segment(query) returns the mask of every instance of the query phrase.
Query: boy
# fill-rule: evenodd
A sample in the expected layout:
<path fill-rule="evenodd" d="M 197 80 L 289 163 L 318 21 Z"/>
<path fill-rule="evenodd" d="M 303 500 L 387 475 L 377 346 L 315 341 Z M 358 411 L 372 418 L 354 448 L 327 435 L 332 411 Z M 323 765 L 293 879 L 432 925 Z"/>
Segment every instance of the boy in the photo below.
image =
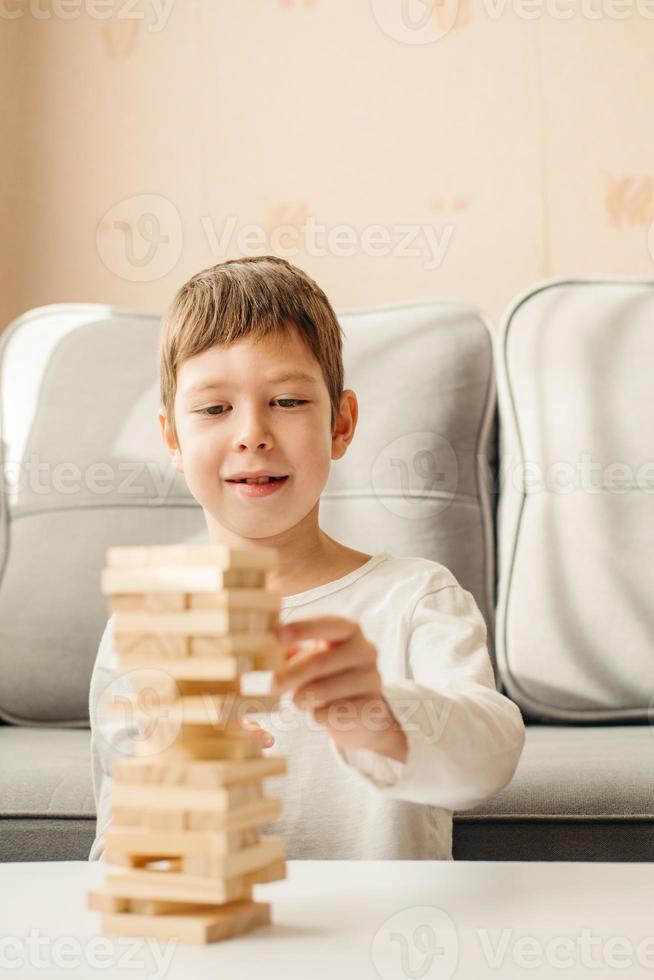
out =
<path fill-rule="evenodd" d="M 266 781 L 267 792 L 283 797 L 283 816 L 262 829 L 285 837 L 287 859 L 452 859 L 452 809 L 469 809 L 503 788 L 513 776 L 526 734 L 518 706 L 496 690 L 488 652 L 485 622 L 473 598 L 446 567 L 428 559 L 359 552 L 331 538 L 319 527 L 319 502 L 333 461 L 342 458 L 354 436 L 359 408 L 354 390 L 344 390 L 341 330 L 327 297 L 306 274 L 283 259 L 266 256 L 224 262 L 195 275 L 178 291 L 163 322 L 160 345 L 161 433 L 173 464 L 204 511 L 211 542 L 241 547 L 260 545 L 277 548 L 279 565 L 269 584 L 283 596 L 279 638 L 286 648 L 285 670 L 274 673 L 272 691 L 281 694 L 279 710 L 251 721 L 252 735 L 288 759 L 288 773 Z M 137 734 L 129 724 L 100 719 L 99 697 L 108 682 L 114 695 L 126 681 L 114 678 L 113 616 L 103 634 L 91 684 L 90 703 L 94 788 L 98 818 L 90 860 L 103 857 L 103 832 L 110 818 L 110 763 L 117 754 L 129 754 Z"/>

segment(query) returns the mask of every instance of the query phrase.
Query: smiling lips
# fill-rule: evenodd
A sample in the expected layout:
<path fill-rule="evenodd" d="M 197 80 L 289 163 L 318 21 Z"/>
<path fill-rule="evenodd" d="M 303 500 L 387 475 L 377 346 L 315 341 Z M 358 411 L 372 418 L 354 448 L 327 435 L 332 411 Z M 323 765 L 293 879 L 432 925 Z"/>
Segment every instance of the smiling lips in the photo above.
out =
<path fill-rule="evenodd" d="M 271 479 L 266 482 L 258 483 L 249 483 L 230 480 L 224 481 L 231 486 L 241 495 L 250 498 L 257 498 L 271 495 L 279 491 L 287 482 L 290 477 L 283 477 Z"/>

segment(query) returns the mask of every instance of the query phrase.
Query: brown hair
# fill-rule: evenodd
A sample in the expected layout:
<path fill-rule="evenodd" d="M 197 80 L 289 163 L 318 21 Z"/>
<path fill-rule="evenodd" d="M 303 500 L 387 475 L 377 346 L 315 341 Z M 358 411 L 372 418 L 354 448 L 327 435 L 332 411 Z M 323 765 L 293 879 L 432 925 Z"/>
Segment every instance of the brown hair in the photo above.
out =
<path fill-rule="evenodd" d="M 185 360 L 216 345 L 228 345 L 246 337 L 257 340 L 297 328 L 301 338 L 320 365 L 330 398 L 332 431 L 339 411 L 344 382 L 341 329 L 331 304 L 325 294 L 305 272 L 279 257 L 268 256 L 248 257 L 222 262 L 196 274 L 179 289 L 163 318 L 159 346 L 160 392 L 162 405 L 177 441 L 174 408 L 178 369 Z"/>

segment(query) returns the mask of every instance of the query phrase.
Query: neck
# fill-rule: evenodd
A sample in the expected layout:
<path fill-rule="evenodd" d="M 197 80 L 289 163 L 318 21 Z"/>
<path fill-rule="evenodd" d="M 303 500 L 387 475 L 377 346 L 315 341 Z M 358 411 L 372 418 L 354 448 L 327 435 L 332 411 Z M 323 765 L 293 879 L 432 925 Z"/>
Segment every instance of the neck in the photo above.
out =
<path fill-rule="evenodd" d="M 320 529 L 318 522 L 318 502 L 315 507 L 296 525 L 276 535 L 256 537 L 245 537 L 230 531 L 207 516 L 210 543 L 227 545 L 236 548 L 268 547 L 277 550 L 278 566 L 268 574 L 267 583 L 271 589 L 285 596 L 304 589 L 301 583 L 311 580 L 317 569 L 329 567 L 336 559 L 342 547 Z"/>

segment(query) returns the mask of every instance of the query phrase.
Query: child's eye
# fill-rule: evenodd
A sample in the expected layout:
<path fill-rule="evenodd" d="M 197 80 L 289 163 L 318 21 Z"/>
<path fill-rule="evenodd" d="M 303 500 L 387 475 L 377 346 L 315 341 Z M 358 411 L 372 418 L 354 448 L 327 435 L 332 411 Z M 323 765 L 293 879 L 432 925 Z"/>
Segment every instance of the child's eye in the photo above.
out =
<path fill-rule="evenodd" d="M 210 406 L 204 409 L 199 410 L 199 414 L 214 417 L 224 414 L 221 410 L 216 412 L 214 410 L 225 408 L 219 405 L 217 406 Z M 278 404 L 282 404 L 286 407 L 292 407 L 299 405 L 306 404 L 308 400 L 294 399 L 277 399 L 275 400 Z"/>
<path fill-rule="evenodd" d="M 199 414 L 203 415 L 211 415 L 212 417 L 216 417 L 212 410 L 215 409 L 220 409 L 225 406 L 211 406 L 204 409 L 199 410 Z M 219 414 L 223 414 L 221 411 Z"/>

